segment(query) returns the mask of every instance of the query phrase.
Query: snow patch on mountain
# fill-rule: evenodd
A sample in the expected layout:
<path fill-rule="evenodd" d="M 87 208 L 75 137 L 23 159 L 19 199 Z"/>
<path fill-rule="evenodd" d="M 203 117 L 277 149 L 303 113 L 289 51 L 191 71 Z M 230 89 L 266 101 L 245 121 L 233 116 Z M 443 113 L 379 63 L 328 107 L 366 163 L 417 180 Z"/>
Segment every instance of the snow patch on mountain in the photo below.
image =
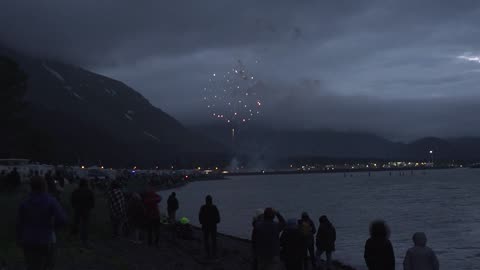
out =
<path fill-rule="evenodd" d="M 59 74 L 61 73 L 59 73 L 52 68 L 48 66 L 44 61 L 42 64 L 44 68 L 60 81 L 65 82 L 65 79 Z"/>
<path fill-rule="evenodd" d="M 132 110 L 128 110 L 124 115 L 128 120 L 133 120 L 133 115 L 136 113 Z"/>
<path fill-rule="evenodd" d="M 144 131 L 143 134 L 157 141 L 160 141 L 160 139 L 152 134 L 146 131 Z"/>
<path fill-rule="evenodd" d="M 112 96 L 116 96 L 117 94 L 117 92 L 115 90 L 106 88 L 105 89 L 104 88 L 105 92 Z"/>
<path fill-rule="evenodd" d="M 84 98 L 80 96 L 80 95 L 75 92 L 72 92 L 73 96 L 78 99 L 83 101 L 84 99 Z"/>
<path fill-rule="evenodd" d="M 84 101 L 85 99 L 77 93 L 72 90 L 74 89 L 70 86 L 64 86 L 64 90 L 65 88 L 71 95 L 80 100 Z"/>

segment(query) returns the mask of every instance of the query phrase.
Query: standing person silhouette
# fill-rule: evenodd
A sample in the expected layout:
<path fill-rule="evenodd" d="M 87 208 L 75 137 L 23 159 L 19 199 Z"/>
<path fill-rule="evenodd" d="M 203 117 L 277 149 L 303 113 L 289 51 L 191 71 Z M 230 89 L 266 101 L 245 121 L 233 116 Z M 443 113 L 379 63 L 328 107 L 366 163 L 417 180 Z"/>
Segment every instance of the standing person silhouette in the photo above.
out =
<path fill-rule="evenodd" d="M 281 258 L 285 265 L 286 270 L 301 270 L 303 267 L 305 254 L 306 244 L 306 240 L 303 234 L 299 229 L 299 225 L 297 219 L 288 219 L 286 227 L 283 231 L 280 238 L 281 252 Z"/>
<path fill-rule="evenodd" d="M 95 205 L 95 197 L 93 191 L 89 189 L 88 183 L 86 179 L 82 179 L 79 184 L 78 188 L 72 192 L 71 199 L 71 204 L 74 211 L 74 221 L 72 229 L 72 234 L 77 234 L 80 230 L 80 236 L 82 243 L 83 247 L 89 248 L 88 239 L 88 229 L 90 218 L 91 212 Z"/>
<path fill-rule="evenodd" d="M 167 201 L 167 207 L 168 217 L 171 223 L 175 223 L 176 219 L 176 212 L 179 208 L 179 203 L 177 198 L 176 197 L 176 193 L 174 192 L 172 192 Z"/>
<path fill-rule="evenodd" d="M 18 211 L 17 222 L 17 240 L 19 244 L 23 249 L 27 270 L 44 270 L 50 265 L 54 265 L 53 248 L 52 246 L 54 241 L 55 228 L 65 226 L 67 222 L 66 214 L 56 199 L 46 192 L 46 183 L 44 179 L 39 176 L 33 176 L 30 182 L 31 188 L 31 192 L 27 199 L 22 202 Z"/>
<path fill-rule="evenodd" d="M 156 193 L 154 187 L 150 186 L 143 199 L 144 201 L 145 210 L 147 227 L 147 231 L 148 245 L 152 245 L 158 246 L 159 244 L 160 229 L 161 223 L 160 213 L 158 204 L 160 203 L 162 199 L 161 196 Z"/>
<path fill-rule="evenodd" d="M 327 269 L 330 269 L 332 267 L 331 264 L 332 252 L 335 251 L 336 231 L 332 223 L 328 220 L 327 216 L 323 215 L 318 219 L 320 224 L 317 233 L 316 238 L 317 256 L 319 260 L 324 252 L 326 253 L 326 261 Z"/>
<path fill-rule="evenodd" d="M 303 212 L 301 218 L 298 222 L 300 231 L 301 231 L 305 239 L 305 249 L 304 268 L 308 270 L 308 267 L 309 263 L 311 263 L 313 269 L 317 268 L 316 267 L 314 241 L 314 237 L 316 230 L 314 222 L 311 220 L 307 212 Z M 310 258 L 310 262 L 308 260 Z"/>
<path fill-rule="evenodd" d="M 403 262 L 404 270 L 439 270 L 439 263 L 434 251 L 430 247 L 426 246 L 427 240 L 425 233 L 421 232 L 416 232 L 413 236 L 414 247 L 410 248 L 407 252 Z"/>
<path fill-rule="evenodd" d="M 277 269 L 281 267 L 280 256 L 280 235 L 286 225 L 285 220 L 281 214 L 272 208 L 266 208 L 264 211 L 263 220 L 259 221 L 255 223 L 252 238 L 255 249 L 258 266 L 257 269 L 262 270 Z M 277 216 L 278 222 L 274 221 Z"/>
<path fill-rule="evenodd" d="M 215 258 L 217 254 L 217 224 L 220 223 L 220 214 L 217 207 L 213 204 L 213 200 L 211 195 L 207 195 L 205 199 L 205 204 L 200 208 L 199 217 L 199 221 L 202 226 L 202 228 L 204 239 L 204 243 L 206 254 L 208 258 Z"/>
<path fill-rule="evenodd" d="M 366 241 L 364 253 L 364 258 L 366 262 L 367 266 L 369 270 L 395 270 L 395 258 L 393 248 L 391 243 L 389 239 L 390 233 L 389 229 L 387 225 L 384 221 L 379 220 L 371 223 L 370 228 L 370 238 Z"/>

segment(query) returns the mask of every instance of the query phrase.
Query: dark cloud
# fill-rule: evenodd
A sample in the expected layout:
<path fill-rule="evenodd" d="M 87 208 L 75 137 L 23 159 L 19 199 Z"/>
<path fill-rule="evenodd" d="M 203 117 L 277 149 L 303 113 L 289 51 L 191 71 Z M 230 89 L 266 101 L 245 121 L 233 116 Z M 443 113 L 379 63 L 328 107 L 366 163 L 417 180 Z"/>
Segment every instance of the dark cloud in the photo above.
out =
<path fill-rule="evenodd" d="M 334 17 L 354 13 L 359 4 L 347 5 L 345 0 L 340 1 L 336 4 L 321 4 L 317 1 L 303 0 L 293 2 L 286 0 L 277 0 L 257 1 L 253 0 L 237 1 L 143 1 L 135 2 L 124 0 L 108 0 L 104 1 L 88 0 L 83 1 L 63 0 L 47 0 L 43 1 L 21 0 L 2 4 L 1 29 L 3 38 L 9 45 L 74 61 L 82 64 L 115 63 L 153 56 L 170 56 L 176 54 L 185 54 L 205 50 L 228 48 L 241 48 L 247 46 L 269 46 L 271 42 L 278 42 L 291 37 L 291 33 L 295 31 L 295 23 L 303 24 L 318 16 L 315 20 L 316 27 L 334 29 Z M 327 35 L 327 31 L 316 31 L 323 36 Z"/>
<path fill-rule="evenodd" d="M 476 96 L 420 98 L 415 99 L 409 98 L 402 98 L 388 99 L 364 95 L 338 95 L 327 90 L 321 90 L 321 84 L 305 82 L 301 85 L 283 86 L 278 85 L 274 87 L 278 92 L 279 88 L 282 93 L 265 111 L 264 119 L 267 123 L 277 127 L 285 126 L 300 129 L 310 129 L 314 127 L 346 131 L 352 131 L 373 132 L 394 139 L 406 141 L 416 138 L 420 134 L 427 136 L 455 137 L 460 135 L 465 136 L 474 136 L 480 134 L 480 128 L 476 123 L 475 116 L 480 114 L 480 98 Z"/>
<path fill-rule="evenodd" d="M 208 85 L 208 78 L 215 72 L 219 73 L 229 69 L 240 59 L 264 82 L 266 111 L 264 120 L 281 125 L 315 128 L 327 127 L 373 131 L 395 137 L 430 135 L 465 135 L 480 134 L 473 126 L 475 106 L 480 95 L 478 91 L 480 61 L 459 56 L 475 56 L 480 54 L 480 2 L 473 0 L 407 0 L 403 1 L 385 0 L 358 1 L 350 0 L 242 0 L 194 1 L 60 0 L 19 0 L 0 2 L 0 41 L 14 48 L 80 65 L 123 81 L 137 89 L 156 105 L 188 123 L 200 121 L 204 107 L 201 90 Z"/>

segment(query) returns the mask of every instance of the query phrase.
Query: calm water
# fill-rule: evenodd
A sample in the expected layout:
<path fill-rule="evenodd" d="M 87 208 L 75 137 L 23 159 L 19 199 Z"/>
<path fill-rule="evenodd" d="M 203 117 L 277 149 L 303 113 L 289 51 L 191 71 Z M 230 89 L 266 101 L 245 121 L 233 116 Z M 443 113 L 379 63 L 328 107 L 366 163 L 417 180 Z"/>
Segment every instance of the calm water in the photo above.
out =
<path fill-rule="evenodd" d="M 371 220 L 381 218 L 388 222 L 392 232 L 391 239 L 394 246 L 398 268 L 401 269 L 404 254 L 411 245 L 411 235 L 417 231 L 425 231 L 429 239 L 428 243 L 436 252 L 439 257 L 442 269 L 480 269 L 480 170 L 466 169 L 417 172 L 412 175 L 401 176 L 395 171 L 391 177 L 388 172 L 374 173 L 370 177 L 365 173 L 359 173 L 346 177 L 342 174 L 289 175 L 275 176 L 248 176 L 234 177 L 226 181 L 197 182 L 175 190 L 180 201 L 179 216 L 188 216 L 194 224 L 198 223 L 198 211 L 206 194 L 212 194 L 223 218 L 218 230 L 222 232 L 246 238 L 250 235 L 252 217 L 256 209 L 270 206 L 276 208 L 287 218 L 299 217 L 301 211 L 308 211 L 318 226 L 318 217 L 323 214 L 327 214 L 337 230 L 337 250 L 335 257 L 360 269 L 364 269 L 363 252 L 364 243 L 368 236 L 368 225 Z M 162 192 L 163 199 L 162 208 L 170 191 Z"/>

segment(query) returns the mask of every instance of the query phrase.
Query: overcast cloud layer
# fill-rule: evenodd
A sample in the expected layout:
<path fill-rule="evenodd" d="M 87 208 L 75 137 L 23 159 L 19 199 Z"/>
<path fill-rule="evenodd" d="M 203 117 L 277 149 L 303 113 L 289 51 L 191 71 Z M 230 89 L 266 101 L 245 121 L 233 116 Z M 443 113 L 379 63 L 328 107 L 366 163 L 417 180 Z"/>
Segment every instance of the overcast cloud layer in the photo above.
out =
<path fill-rule="evenodd" d="M 239 59 L 262 83 L 265 108 L 263 120 L 281 126 L 370 131 L 397 138 L 407 138 L 430 135 L 445 136 L 480 135 L 477 119 L 480 112 L 480 93 L 477 89 L 480 82 L 480 1 L 422 0 L 373 0 L 369 1 L 349 0 L 236 0 L 199 1 L 61 0 L 8 0 L 0 2 L 0 39 L 8 46 L 46 57 L 58 59 L 85 67 L 125 82 L 146 96 L 152 103 L 185 122 L 191 124 L 209 118 L 204 105 L 202 89 L 209 86 L 208 80 L 213 73 L 221 73 L 231 69 Z"/>

